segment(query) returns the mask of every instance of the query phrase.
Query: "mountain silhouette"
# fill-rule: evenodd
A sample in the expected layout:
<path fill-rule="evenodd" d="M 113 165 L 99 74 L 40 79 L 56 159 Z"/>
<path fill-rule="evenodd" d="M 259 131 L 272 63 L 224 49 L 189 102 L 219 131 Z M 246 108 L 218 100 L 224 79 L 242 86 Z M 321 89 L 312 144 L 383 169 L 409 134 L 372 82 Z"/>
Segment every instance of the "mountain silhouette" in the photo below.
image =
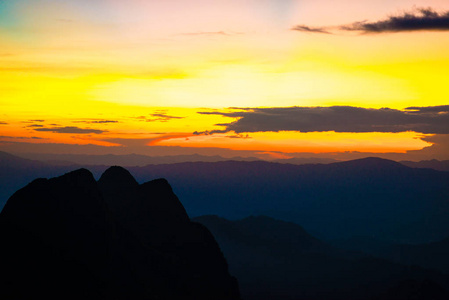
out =
<path fill-rule="evenodd" d="M 425 268 L 438 270 L 447 274 L 449 274 L 449 238 L 446 238 L 441 241 L 423 244 L 395 244 L 387 243 L 367 237 L 356 237 L 358 238 L 345 239 L 332 241 L 332 245 L 346 250 L 362 252 L 377 257 L 386 259 L 406 265 L 413 266 L 419 266 Z"/>
<path fill-rule="evenodd" d="M 183 200 L 184 205 L 191 216 L 217 214 L 228 219 L 239 219 L 251 215 L 265 215 L 275 218 L 300 224 L 315 236 L 327 240 L 357 236 L 371 236 L 396 243 L 421 243 L 437 241 L 449 236 L 449 229 L 447 225 L 449 218 L 449 173 L 428 169 L 411 168 L 390 160 L 375 158 L 368 158 L 351 161 L 327 164 L 297 165 L 257 162 L 244 162 L 188 163 L 165 165 L 154 165 L 130 169 L 139 181 L 144 181 L 149 178 L 162 177 L 167 178 L 176 188 L 176 192 Z"/>
<path fill-rule="evenodd" d="M 157 180 L 139 185 L 125 169 L 115 167 L 106 171 L 100 183 L 96 182 L 92 174 L 86 169 L 77 170 L 56 178 L 35 180 L 11 196 L 0 215 L 1 262 L 0 277 L 0 298 L 5 299 L 191 299 L 240 299 L 236 280 L 229 275 L 225 259 L 213 237 L 205 227 L 191 221 L 166 180 Z M 128 204 L 118 204 L 119 197 Z M 127 223 L 133 217 L 142 219 Z M 130 219 L 126 213 L 136 213 Z M 113 190 L 119 193 L 112 195 Z"/>
<path fill-rule="evenodd" d="M 348 300 L 391 300 L 407 300 L 448 299 L 449 277 L 439 272 L 403 265 L 361 254 L 341 251 L 313 237 L 297 224 L 277 220 L 263 216 L 251 217 L 235 221 L 231 221 L 215 216 L 203 216 L 192 219 L 207 226 L 215 236 L 228 261 L 231 272 L 238 278 L 243 299 L 252 300 L 285 300 L 290 299 L 325 300 L 343 299 Z"/>
<path fill-rule="evenodd" d="M 301 224 L 309 232 L 323 240 L 346 239 L 356 236 L 368 236 L 386 242 L 396 244 L 412 243 L 419 244 L 439 241 L 449 236 L 449 173 L 430 169 L 412 168 L 388 160 L 375 158 L 368 158 L 338 163 L 298 165 L 263 162 L 263 161 L 246 162 L 238 161 L 181 163 L 127 168 L 135 177 L 138 183 L 150 181 L 156 178 L 166 178 L 175 188 L 175 192 L 183 201 L 183 205 L 190 216 L 217 214 L 228 219 L 240 219 L 252 215 L 266 215 L 274 218 Z M 29 167 L 14 167 L 15 162 L 4 167 L 0 158 L 0 207 L 12 193 L 36 177 L 51 177 L 67 172 L 74 168 L 66 166 L 37 165 L 31 161 L 26 161 Z M 103 166 L 89 166 L 91 171 L 98 179 L 107 167 Z"/>
<path fill-rule="evenodd" d="M 433 159 L 431 160 L 423 160 L 418 162 L 410 161 L 400 161 L 402 162 L 400 163 L 413 168 L 428 168 L 437 170 L 442 171 L 449 171 L 449 160 L 439 160 Z"/>

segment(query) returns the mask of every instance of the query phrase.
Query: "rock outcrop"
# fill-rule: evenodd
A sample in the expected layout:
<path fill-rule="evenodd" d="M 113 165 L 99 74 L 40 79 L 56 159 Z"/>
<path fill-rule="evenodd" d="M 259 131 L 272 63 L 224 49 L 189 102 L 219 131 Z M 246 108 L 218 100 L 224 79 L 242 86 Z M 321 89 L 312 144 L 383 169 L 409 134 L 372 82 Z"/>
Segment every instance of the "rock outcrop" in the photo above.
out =
<path fill-rule="evenodd" d="M 139 185 L 125 168 L 113 167 L 105 172 L 97 184 L 89 170 L 81 169 L 53 179 L 37 179 L 13 195 L 8 201 L 0 215 L 1 262 L 0 277 L 0 299 L 6 299 L 177 299 L 240 299 L 237 282 L 228 272 L 226 261 L 211 233 L 202 225 L 192 222 L 166 180 L 160 179 Z"/>

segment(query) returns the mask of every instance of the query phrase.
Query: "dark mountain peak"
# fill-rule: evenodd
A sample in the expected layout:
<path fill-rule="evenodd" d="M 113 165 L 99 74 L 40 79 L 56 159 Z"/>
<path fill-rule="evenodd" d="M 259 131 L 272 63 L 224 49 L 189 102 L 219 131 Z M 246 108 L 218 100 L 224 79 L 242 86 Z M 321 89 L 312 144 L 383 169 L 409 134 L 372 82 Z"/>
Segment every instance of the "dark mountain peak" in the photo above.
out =
<path fill-rule="evenodd" d="M 96 182 L 91 172 L 86 169 L 79 169 L 54 178 L 48 179 L 41 178 L 35 180 L 14 194 L 7 202 L 2 212 L 2 217 L 9 216 L 17 220 L 21 220 L 23 226 L 33 228 L 33 223 L 42 218 L 46 219 L 46 222 L 38 222 L 46 226 L 52 226 L 51 223 L 57 219 L 66 219 L 67 221 L 84 216 L 81 218 L 90 218 L 96 214 L 104 214 L 103 209 L 105 204 L 98 190 Z"/>
<path fill-rule="evenodd" d="M 393 168 L 400 169 L 408 168 L 403 165 L 395 161 L 390 160 L 377 157 L 368 157 L 366 158 L 365 158 L 353 160 L 342 162 L 334 163 L 333 165 L 343 166 L 351 168 L 370 169 L 389 169 Z"/>
<path fill-rule="evenodd" d="M 154 222 L 165 224 L 169 223 L 173 224 L 181 222 L 189 222 L 189 218 L 185 209 L 173 191 L 171 186 L 166 179 L 161 178 L 150 181 L 139 186 L 139 199 L 141 199 L 139 203 L 135 208 L 140 210 L 140 214 L 136 211 L 139 215 L 144 212 L 153 219 Z"/>
<path fill-rule="evenodd" d="M 28 299 L 45 295 L 46 299 L 165 299 L 206 300 L 211 299 L 236 300 L 240 298 L 236 280 L 230 276 L 225 259 L 211 233 L 204 227 L 190 221 L 182 205 L 165 179 L 154 180 L 139 186 L 127 170 L 119 167 L 114 167 L 107 170 L 98 184 L 91 172 L 85 169 L 80 169 L 52 179 L 37 179 L 15 193 L 8 201 L 0 216 L 0 265 L 0 299 Z M 136 188 L 123 186 L 123 182 Z M 120 203 L 127 204 L 120 207 Z"/>
<path fill-rule="evenodd" d="M 241 227 L 252 232 L 253 234 L 270 238 L 279 241 L 284 240 L 290 243 L 290 240 L 303 241 L 307 241 L 307 243 L 315 243 L 319 241 L 316 239 L 303 229 L 303 227 L 295 223 L 283 221 L 266 216 L 251 216 L 235 222 L 237 224 Z"/>
<path fill-rule="evenodd" d="M 96 182 L 92 173 L 88 170 L 84 168 L 82 168 L 65 174 L 59 177 L 57 177 L 50 180 L 52 180 L 58 182 L 63 182 L 68 185 L 73 186 L 87 186 L 94 187 L 96 186 Z"/>
<path fill-rule="evenodd" d="M 112 166 L 105 171 L 102 175 L 98 181 L 100 185 L 109 185 L 122 188 L 131 187 L 129 188 L 136 187 L 138 184 L 134 177 L 133 177 L 129 171 L 122 167 L 118 166 Z"/>
<path fill-rule="evenodd" d="M 164 178 L 160 178 L 158 179 L 152 180 L 141 185 L 146 189 L 150 189 L 155 193 L 173 193 L 172 187 L 171 186 L 168 181 Z"/>
<path fill-rule="evenodd" d="M 202 223 L 203 219 L 204 221 L 209 220 L 223 220 L 227 221 L 226 219 L 222 218 L 217 215 L 202 215 L 204 216 L 200 216 L 193 218 L 193 221 L 197 222 Z"/>

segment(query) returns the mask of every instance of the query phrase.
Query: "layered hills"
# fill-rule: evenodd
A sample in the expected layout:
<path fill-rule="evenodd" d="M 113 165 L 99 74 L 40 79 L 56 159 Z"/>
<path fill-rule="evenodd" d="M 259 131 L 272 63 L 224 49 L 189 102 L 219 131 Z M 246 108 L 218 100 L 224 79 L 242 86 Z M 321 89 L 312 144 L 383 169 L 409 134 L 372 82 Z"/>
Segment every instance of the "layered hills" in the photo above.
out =
<path fill-rule="evenodd" d="M 317 300 L 426 300 L 430 299 L 439 300 L 448 299 L 449 276 L 439 272 L 407 264 L 402 264 L 358 252 L 343 251 L 313 237 L 300 226 L 289 222 L 285 222 L 264 216 L 250 217 L 233 221 L 210 215 L 194 218 L 194 220 L 207 226 L 215 236 L 228 261 L 231 272 L 238 278 L 241 288 L 242 298 L 249 300 L 289 300 L 294 299 Z"/>
<path fill-rule="evenodd" d="M 356 236 L 369 236 L 397 243 L 421 243 L 438 241 L 449 236 L 449 173 L 429 169 L 411 168 L 393 161 L 377 158 L 363 159 L 331 164 L 295 165 L 260 162 L 242 162 L 188 163 L 165 165 L 154 165 L 130 169 L 138 180 L 144 181 L 149 178 L 162 177 L 167 178 L 176 188 L 177 194 L 181 196 L 186 209 L 193 216 L 217 214 L 228 219 L 238 219 L 253 215 L 265 215 L 275 218 L 300 224 L 315 236 L 326 240 Z"/>
<path fill-rule="evenodd" d="M 201 162 L 149 165 L 142 167 L 127 167 L 139 183 L 145 182 L 156 178 L 166 178 L 175 188 L 190 216 L 216 214 L 229 219 L 238 219 L 253 215 L 265 215 L 282 220 L 294 222 L 301 225 L 315 236 L 325 240 L 349 239 L 355 236 L 365 236 L 391 243 L 411 243 L 415 244 L 437 242 L 449 236 L 449 173 L 425 168 L 412 168 L 393 161 L 376 158 L 367 158 L 351 161 L 326 164 L 314 164 L 298 165 L 274 163 L 259 161 L 247 162 L 239 161 Z M 13 192 L 36 177 L 51 177 L 74 169 L 74 166 L 56 166 L 19 158 L 0 152 L 0 208 Z M 87 166 L 98 179 L 107 166 Z M 13 163 L 1 159 L 6 156 Z"/>

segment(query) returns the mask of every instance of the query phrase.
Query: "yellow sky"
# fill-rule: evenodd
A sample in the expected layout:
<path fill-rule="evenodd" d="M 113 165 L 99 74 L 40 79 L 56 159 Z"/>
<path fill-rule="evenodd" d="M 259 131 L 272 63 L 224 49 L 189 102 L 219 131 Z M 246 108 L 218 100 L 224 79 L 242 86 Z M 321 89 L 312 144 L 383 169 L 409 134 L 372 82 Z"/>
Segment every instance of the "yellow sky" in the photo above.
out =
<path fill-rule="evenodd" d="M 418 139 L 423 136 L 420 132 L 386 133 L 337 133 L 331 132 L 301 133 L 296 131 L 250 133 L 251 138 L 230 138 L 226 135 L 193 136 L 193 132 L 222 129 L 218 124 L 231 122 L 236 119 L 215 115 L 202 115 L 197 112 L 213 109 L 225 111 L 230 107 L 272 107 L 345 105 L 358 107 L 403 109 L 410 106 L 435 106 L 447 104 L 449 75 L 449 31 L 419 31 L 373 34 L 346 32 L 327 34 L 301 32 L 290 30 L 294 25 L 328 26 L 348 24 L 368 19 L 377 21 L 413 8 L 412 2 L 404 0 L 374 4 L 370 1 L 343 1 L 337 9 L 330 1 L 301 1 L 287 0 L 281 3 L 274 0 L 217 2 L 213 7 L 209 1 L 196 0 L 190 2 L 173 0 L 164 2 L 132 0 L 126 7 L 120 1 L 104 1 L 94 4 L 84 1 L 20 0 L 14 5 L 0 2 L 0 15 L 6 16 L 0 24 L 0 77 L 1 137 L 3 141 L 21 140 L 31 142 L 112 145 L 106 140 L 164 137 L 151 145 L 193 147 L 216 147 L 243 150 L 293 152 L 331 152 L 338 151 L 399 152 L 420 149 L 430 144 Z M 449 9 L 449 3 L 436 1 L 420 1 L 441 11 Z M 87 130 L 82 132 L 58 130 L 67 126 Z M 29 120 L 44 120 L 38 124 Z"/>

